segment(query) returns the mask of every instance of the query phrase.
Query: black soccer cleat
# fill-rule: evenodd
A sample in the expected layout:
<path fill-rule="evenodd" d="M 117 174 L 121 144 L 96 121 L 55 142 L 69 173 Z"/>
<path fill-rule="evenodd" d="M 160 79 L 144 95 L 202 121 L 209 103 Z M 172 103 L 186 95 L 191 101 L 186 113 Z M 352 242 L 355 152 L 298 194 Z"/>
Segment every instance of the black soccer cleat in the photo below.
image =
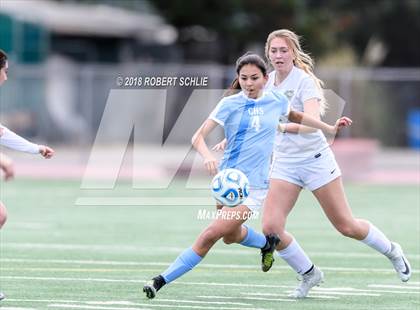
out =
<path fill-rule="evenodd" d="M 0 301 L 4 299 L 5 299 L 5 297 L 4 293 L 0 292 Z"/>
<path fill-rule="evenodd" d="M 277 246 L 280 242 L 280 237 L 276 234 L 270 234 L 266 236 L 266 245 L 261 250 L 262 261 L 261 264 L 262 271 L 265 272 L 269 271 L 272 266 L 275 259 L 273 254 Z"/>
<path fill-rule="evenodd" d="M 143 288 L 143 292 L 145 293 L 147 298 L 152 299 L 155 297 L 157 292 L 154 286 L 153 285 L 153 281 L 150 281 L 146 283 Z"/>
<path fill-rule="evenodd" d="M 143 288 L 143 292 L 145 293 L 147 298 L 151 299 L 155 298 L 155 297 L 157 293 L 160 289 L 162 287 L 166 284 L 166 282 L 162 276 L 160 275 L 156 277 L 146 283 Z"/>

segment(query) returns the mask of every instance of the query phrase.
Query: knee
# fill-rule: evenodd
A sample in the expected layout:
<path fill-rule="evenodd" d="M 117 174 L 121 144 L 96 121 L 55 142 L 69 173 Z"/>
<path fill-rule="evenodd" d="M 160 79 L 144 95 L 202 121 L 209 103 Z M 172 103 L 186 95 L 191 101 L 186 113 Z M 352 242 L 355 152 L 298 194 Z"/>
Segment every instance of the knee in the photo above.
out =
<path fill-rule="evenodd" d="M 0 228 L 4 225 L 7 219 L 7 211 L 4 205 L 0 201 Z"/>
<path fill-rule="evenodd" d="M 223 242 L 228 245 L 234 243 L 238 242 L 237 241 L 237 239 L 235 235 L 231 235 L 231 234 L 229 235 L 225 235 L 223 238 Z"/>
<path fill-rule="evenodd" d="M 262 229 L 263 233 L 266 235 L 275 233 L 276 234 L 280 235 L 284 234 L 285 231 L 284 226 L 282 221 L 277 221 L 275 222 L 271 221 L 266 221 L 268 222 L 263 222 Z"/>
<path fill-rule="evenodd" d="M 271 233 L 274 233 L 278 231 L 278 227 L 272 223 L 263 223 L 263 225 L 262 230 L 265 235 L 267 235 Z"/>
<path fill-rule="evenodd" d="M 359 235 L 358 232 L 357 225 L 354 224 L 356 223 L 349 222 L 346 222 L 336 225 L 336 228 L 343 236 L 351 238 L 355 238 Z"/>
<path fill-rule="evenodd" d="M 212 243 L 216 243 L 223 235 L 220 230 L 215 228 L 216 227 L 209 227 L 207 228 L 206 228 L 202 235 L 203 240 L 206 242 Z"/>
<path fill-rule="evenodd" d="M 223 241 L 225 244 L 240 243 L 242 239 L 243 239 L 241 235 L 242 231 L 242 227 L 241 226 L 236 229 L 232 229 L 232 230 L 226 232 L 223 236 Z"/>

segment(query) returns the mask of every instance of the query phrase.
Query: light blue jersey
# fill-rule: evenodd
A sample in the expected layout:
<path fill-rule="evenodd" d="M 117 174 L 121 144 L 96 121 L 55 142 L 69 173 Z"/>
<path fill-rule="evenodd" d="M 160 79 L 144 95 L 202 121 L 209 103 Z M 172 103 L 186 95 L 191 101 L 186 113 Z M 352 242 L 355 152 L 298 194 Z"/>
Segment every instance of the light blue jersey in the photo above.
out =
<path fill-rule="evenodd" d="M 223 98 L 208 117 L 224 127 L 225 136 L 227 140 L 227 145 L 219 169 L 234 168 L 241 170 L 248 177 L 251 188 L 259 188 L 263 189 L 268 187 L 268 180 L 270 160 L 273 149 L 275 134 L 277 130 L 280 117 L 289 114 L 289 104 L 287 99 L 282 93 L 275 91 L 265 91 L 261 97 L 256 99 L 248 98 L 243 92 Z"/>

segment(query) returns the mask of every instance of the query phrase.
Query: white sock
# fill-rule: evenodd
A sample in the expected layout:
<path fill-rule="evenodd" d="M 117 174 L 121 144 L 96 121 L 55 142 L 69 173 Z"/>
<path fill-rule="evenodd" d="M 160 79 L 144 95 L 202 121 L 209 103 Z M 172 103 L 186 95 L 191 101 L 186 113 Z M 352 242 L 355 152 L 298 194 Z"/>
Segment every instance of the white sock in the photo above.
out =
<path fill-rule="evenodd" d="M 276 252 L 283 259 L 299 274 L 303 274 L 309 270 L 313 265 L 313 264 L 309 258 L 294 238 L 293 241 L 284 249 Z"/>
<path fill-rule="evenodd" d="M 371 224 L 370 225 L 368 234 L 365 239 L 364 239 L 360 241 L 366 244 L 372 248 L 385 255 L 389 253 L 391 250 L 391 242 L 378 228 Z"/>

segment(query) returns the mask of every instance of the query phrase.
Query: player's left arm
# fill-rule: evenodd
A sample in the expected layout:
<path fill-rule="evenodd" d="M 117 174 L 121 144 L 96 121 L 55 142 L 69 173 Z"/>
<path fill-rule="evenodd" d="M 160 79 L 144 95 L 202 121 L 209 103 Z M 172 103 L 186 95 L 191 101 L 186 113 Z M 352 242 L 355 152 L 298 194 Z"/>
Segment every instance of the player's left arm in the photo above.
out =
<path fill-rule="evenodd" d="M 328 124 L 305 113 L 298 111 L 290 111 L 288 115 L 288 119 L 292 122 L 299 124 L 305 125 L 310 127 L 320 129 L 332 135 L 336 134 L 338 130 L 344 127 L 352 125 L 352 120 L 346 117 L 342 117 L 337 120 L 334 126 Z"/>

